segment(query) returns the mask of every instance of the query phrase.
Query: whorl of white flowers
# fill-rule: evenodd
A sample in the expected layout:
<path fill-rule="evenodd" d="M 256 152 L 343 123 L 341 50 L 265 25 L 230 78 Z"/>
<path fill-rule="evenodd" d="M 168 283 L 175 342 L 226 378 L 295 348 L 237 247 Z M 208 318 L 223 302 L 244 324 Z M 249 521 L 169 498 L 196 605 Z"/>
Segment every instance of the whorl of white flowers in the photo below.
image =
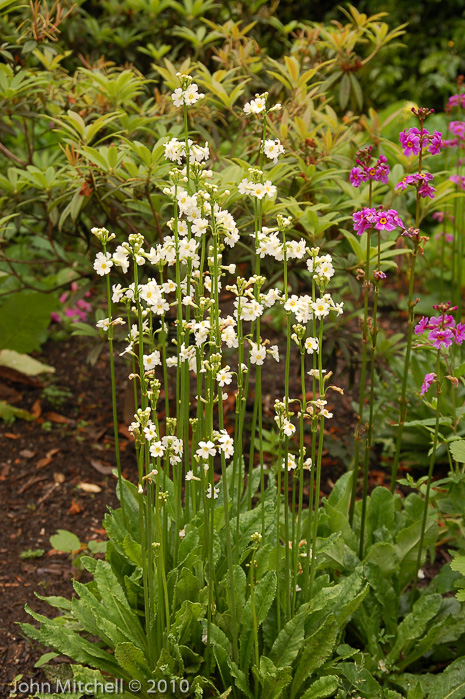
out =
<path fill-rule="evenodd" d="M 181 86 L 181 87 L 175 89 L 171 96 L 173 103 L 175 107 L 190 106 L 196 103 L 201 99 L 205 97 L 204 93 L 199 93 L 197 84 L 193 82 L 192 76 L 184 74 L 177 73 Z"/>

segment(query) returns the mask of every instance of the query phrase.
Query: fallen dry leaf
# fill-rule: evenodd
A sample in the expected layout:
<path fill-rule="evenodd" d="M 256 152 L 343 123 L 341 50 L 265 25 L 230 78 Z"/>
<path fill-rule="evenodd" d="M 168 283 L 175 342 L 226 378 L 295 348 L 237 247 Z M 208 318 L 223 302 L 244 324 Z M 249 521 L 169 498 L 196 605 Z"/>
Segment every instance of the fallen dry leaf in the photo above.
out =
<path fill-rule="evenodd" d="M 112 466 L 106 462 L 104 462 L 96 460 L 91 460 L 90 463 L 92 467 L 100 473 L 104 475 L 111 475 L 113 470 L 113 466 Z"/>
<path fill-rule="evenodd" d="M 65 481 L 65 476 L 63 473 L 57 472 L 53 474 L 54 480 L 57 483 L 64 483 Z"/>
<path fill-rule="evenodd" d="M 89 483 L 82 482 L 78 484 L 78 488 L 80 488 L 83 492 L 90 493 L 97 493 L 101 492 L 101 488 L 98 485 L 90 483 Z"/>
<path fill-rule="evenodd" d="M 4 436 L 10 439 L 15 439 L 13 440 L 19 439 L 19 435 L 12 433 L 5 433 Z"/>
<path fill-rule="evenodd" d="M 78 514 L 84 510 L 84 509 L 83 505 L 79 502 L 72 499 L 72 502 L 67 514 L 74 515 Z"/>
<path fill-rule="evenodd" d="M 36 465 L 36 469 L 38 469 L 43 468 L 51 463 L 53 459 L 48 457 L 44 457 L 38 461 Z"/>
<path fill-rule="evenodd" d="M 34 417 L 39 418 L 41 414 L 42 410 L 41 403 L 40 399 L 37 399 L 34 403 L 31 409 L 31 413 Z"/>
<path fill-rule="evenodd" d="M 27 449 L 25 449 L 20 451 L 20 456 L 26 459 L 30 459 L 33 458 L 36 454 L 37 453 Z"/>
<path fill-rule="evenodd" d="M 44 417 L 48 420 L 53 423 L 62 424 L 67 424 L 73 422 L 71 419 L 57 413 L 53 412 L 48 412 L 44 414 Z"/>

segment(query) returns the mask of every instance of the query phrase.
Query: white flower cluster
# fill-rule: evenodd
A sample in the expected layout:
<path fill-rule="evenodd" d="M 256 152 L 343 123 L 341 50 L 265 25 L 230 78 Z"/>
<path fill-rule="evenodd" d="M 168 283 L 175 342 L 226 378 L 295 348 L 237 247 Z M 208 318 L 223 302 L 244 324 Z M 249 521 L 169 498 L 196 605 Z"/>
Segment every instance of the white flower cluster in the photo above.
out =
<path fill-rule="evenodd" d="M 175 89 L 171 96 L 173 103 L 175 107 L 190 106 L 196 103 L 201 99 L 205 97 L 204 93 L 199 93 L 198 86 L 196 83 L 192 82 L 191 76 L 178 74 L 182 86 Z"/>
<path fill-rule="evenodd" d="M 312 257 L 307 260 L 307 268 L 315 277 L 319 277 L 325 279 L 329 281 L 334 274 L 334 267 L 333 267 L 331 255 L 328 254 L 323 256 L 318 256 Z"/>
<path fill-rule="evenodd" d="M 234 453 L 234 442 L 232 438 L 224 428 L 223 430 L 213 433 L 213 438 L 209 440 L 199 442 L 196 452 L 197 457 L 204 462 L 208 462 L 210 457 L 214 457 L 218 453 L 223 453 L 226 458 L 231 458 Z M 208 470 L 208 463 L 204 464 L 204 470 Z"/>
<path fill-rule="evenodd" d="M 266 104 L 268 93 L 260 94 L 256 94 L 254 99 L 244 105 L 243 109 L 244 113 L 248 115 L 255 114 L 259 114 L 266 111 L 267 113 L 280 110 L 281 108 L 281 104 L 277 104 L 267 110 Z"/>
<path fill-rule="evenodd" d="M 157 435 L 151 423 L 146 427 L 144 429 L 144 434 L 146 438 L 150 443 L 149 451 L 151 456 L 155 458 L 162 458 L 168 453 L 170 464 L 173 466 L 181 462 L 183 453 L 183 444 L 182 440 L 174 436 L 164 436 L 161 440 L 157 439 Z"/>
<path fill-rule="evenodd" d="M 289 240 L 284 244 L 280 238 L 278 231 L 274 231 L 266 227 L 262 227 L 261 231 L 256 234 L 257 246 L 257 252 L 262 259 L 267 255 L 272 257 L 277 261 L 284 261 L 284 252 L 286 252 L 286 258 L 288 261 L 294 259 L 303 259 L 307 251 L 306 244 L 304 239 L 294 240 Z"/>
<path fill-rule="evenodd" d="M 285 153 L 285 151 L 279 139 L 265 139 L 262 143 L 262 148 L 265 156 L 274 162 L 274 164 L 277 164 L 279 156 Z"/>
<path fill-rule="evenodd" d="M 260 200 L 267 196 L 270 198 L 274 198 L 277 193 L 277 188 L 270 180 L 266 180 L 264 183 L 249 181 L 249 178 L 243 178 L 238 186 L 239 193 L 243 195 L 248 195 Z"/>
<path fill-rule="evenodd" d="M 165 156 L 167 159 L 180 165 L 182 164 L 182 159 L 186 157 L 186 142 L 173 137 L 165 145 Z M 210 153 L 208 142 L 207 141 L 203 147 L 195 143 L 190 139 L 187 140 L 187 147 L 189 154 L 190 162 L 200 162 L 208 160 Z"/>

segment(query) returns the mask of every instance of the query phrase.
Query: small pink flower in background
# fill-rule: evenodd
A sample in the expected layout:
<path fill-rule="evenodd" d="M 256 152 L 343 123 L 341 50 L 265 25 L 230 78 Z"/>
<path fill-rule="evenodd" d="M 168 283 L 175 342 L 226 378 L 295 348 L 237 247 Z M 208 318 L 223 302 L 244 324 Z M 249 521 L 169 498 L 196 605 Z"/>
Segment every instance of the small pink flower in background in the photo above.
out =
<path fill-rule="evenodd" d="M 436 233 L 435 240 L 439 240 L 442 237 L 444 237 L 445 241 L 448 242 L 453 242 L 454 238 L 454 237 L 452 233 L 448 233 L 445 231 L 444 231 L 437 234 Z"/>
<path fill-rule="evenodd" d="M 429 373 L 425 375 L 424 380 L 422 386 L 420 390 L 420 395 L 423 396 L 428 390 L 432 384 L 436 379 L 436 374 L 434 373 Z"/>
<path fill-rule="evenodd" d="M 386 279 L 386 275 L 383 271 L 379 270 L 374 270 L 373 272 L 373 276 L 376 281 L 378 281 Z"/>
<path fill-rule="evenodd" d="M 465 176 L 453 175 L 449 177 L 449 180 L 456 184 L 459 187 L 463 190 L 465 190 Z"/>
<path fill-rule="evenodd" d="M 456 95 L 453 95 L 449 98 L 445 108 L 446 111 L 451 111 L 455 107 L 465 107 L 465 93 L 461 93 Z"/>
<path fill-rule="evenodd" d="M 72 301 L 72 296 L 70 299 L 70 292 L 66 291 L 60 295 L 59 300 L 63 307 L 59 312 L 51 312 L 51 322 L 61 323 L 65 319 L 69 319 L 71 322 L 86 321 L 88 313 L 92 310 L 92 305 L 84 299 L 92 296 L 90 291 L 85 292 L 84 297 L 86 298 L 79 298 L 73 306 Z M 79 289 L 79 284 L 76 282 L 72 282 L 70 286 L 71 292 L 77 292 Z"/>
<path fill-rule="evenodd" d="M 462 140 L 464 140 L 465 138 L 465 121 L 452 121 L 449 125 L 449 130 L 457 137 Z"/>

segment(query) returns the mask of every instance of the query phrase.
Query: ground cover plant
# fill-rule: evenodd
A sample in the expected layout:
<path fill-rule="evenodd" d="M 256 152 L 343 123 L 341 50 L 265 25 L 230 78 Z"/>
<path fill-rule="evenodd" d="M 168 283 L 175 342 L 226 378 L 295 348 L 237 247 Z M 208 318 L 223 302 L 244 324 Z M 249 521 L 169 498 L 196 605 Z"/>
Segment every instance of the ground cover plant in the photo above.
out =
<path fill-rule="evenodd" d="M 213 74 L 197 56 L 154 64 L 166 87 L 153 101 L 139 99 L 148 83 L 135 71 L 102 65 L 64 71 L 54 52 L 34 56 L 49 65 L 27 77 L 4 69 L 9 91 L 26 79 L 48 92 L 43 73 L 53 72 L 82 102 L 80 111 L 56 109 L 49 126 L 34 143 L 53 137 L 56 146 L 10 170 L 2 186 L 20 199 L 22 212 L 5 215 L 4 291 L 15 302 L 24 293 L 76 293 L 60 297 L 75 332 L 94 338 L 93 361 L 106 343 L 110 356 L 118 507 L 105 515 L 106 553 L 79 557 L 79 566 L 92 575 L 89 582 L 74 581 L 74 597 L 41 597 L 59 612 L 52 617 L 27 609 L 37 624 L 21 624 L 22 631 L 48 649 L 42 663 L 51 677 L 89 685 L 97 698 L 108 680 L 120 679 L 123 697 L 170 693 L 175 696 L 444 698 L 465 696 L 463 580 L 464 441 L 462 424 L 465 326 L 462 322 L 463 232 L 461 80 L 444 116 L 422 105 L 399 105 L 358 118 L 364 102 L 359 81 L 340 59 L 368 61 L 401 32 L 350 7 L 347 29 L 323 27 L 316 32 L 309 61 L 302 45 L 311 28 L 304 24 L 284 58 L 268 58 L 266 80 L 251 59 Z M 323 460 L 345 391 L 354 394 L 355 432 L 342 453 L 345 471 L 325 498 L 320 498 Z M 115 353 L 127 360 L 133 408 L 134 469 L 126 478 L 121 467 Z M 213 29 L 226 41 L 216 58 L 239 57 L 250 44 L 237 25 Z M 43 249 L 49 277 L 37 282 L 35 260 L 23 253 L 31 239 Z M 391 487 L 368 487 L 381 444 Z M 425 573 L 446 544 L 455 556 L 425 585 Z M 381 311 L 392 304 L 400 316 L 400 333 L 388 334 Z M 35 349 L 10 323 L 9 349 L 19 353 Z M 28 129 L 23 103 L 11 97 L 10 134 L 16 119 Z M 98 304 L 95 327 L 86 323 L 97 289 L 101 280 L 104 302 Z M 267 402 L 262 388 L 269 375 L 277 376 L 275 395 Z M 362 60 L 352 52 L 367 39 L 371 49 Z M 424 471 L 415 479 L 406 468 L 413 462 Z M 94 280 L 89 282 L 89 256 L 82 240 L 92 252 Z M 7 300 L 0 310 L 6 318 L 16 311 Z M 445 461 L 441 479 L 434 479 L 435 467 Z M 81 227 L 82 241 L 72 237 L 73 225 Z M 46 31 L 57 31 L 58 10 Z M 23 276 L 21 264 L 30 261 L 32 270 Z M 5 158 L 19 158 L 8 147 Z M 424 292 L 417 298 L 420 275 Z"/>

